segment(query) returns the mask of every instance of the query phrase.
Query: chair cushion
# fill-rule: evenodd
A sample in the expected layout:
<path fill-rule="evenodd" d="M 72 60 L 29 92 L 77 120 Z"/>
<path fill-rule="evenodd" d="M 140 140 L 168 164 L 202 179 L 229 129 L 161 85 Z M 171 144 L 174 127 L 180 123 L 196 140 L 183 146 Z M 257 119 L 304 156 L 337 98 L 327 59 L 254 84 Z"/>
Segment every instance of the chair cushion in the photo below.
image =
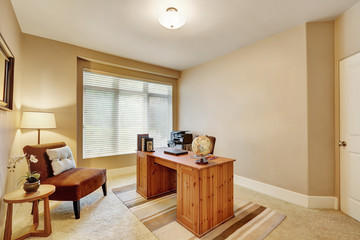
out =
<path fill-rule="evenodd" d="M 51 161 L 51 165 L 53 170 L 53 174 L 56 175 L 60 174 L 60 173 L 65 171 L 76 167 L 74 159 L 71 150 L 68 146 L 52 149 L 47 149 L 46 152 L 48 156 Z"/>
<path fill-rule="evenodd" d="M 56 186 L 56 191 L 49 197 L 51 200 L 72 201 L 76 201 L 94 191 L 106 182 L 106 169 L 86 168 L 74 168 L 64 172 L 60 174 L 46 179 L 40 182 L 43 184 L 51 184 Z"/>
<path fill-rule="evenodd" d="M 58 148 L 66 146 L 67 145 L 63 142 L 59 142 L 55 143 L 46 144 L 34 145 L 28 145 L 23 148 L 24 153 L 26 154 L 33 155 L 38 159 L 38 163 L 32 163 L 31 161 L 30 165 L 31 171 L 35 171 L 40 174 L 40 181 L 42 181 L 49 177 L 53 177 L 53 172 L 51 164 L 51 162 L 49 159 L 47 153 L 46 155 L 46 150 L 49 149 Z"/>

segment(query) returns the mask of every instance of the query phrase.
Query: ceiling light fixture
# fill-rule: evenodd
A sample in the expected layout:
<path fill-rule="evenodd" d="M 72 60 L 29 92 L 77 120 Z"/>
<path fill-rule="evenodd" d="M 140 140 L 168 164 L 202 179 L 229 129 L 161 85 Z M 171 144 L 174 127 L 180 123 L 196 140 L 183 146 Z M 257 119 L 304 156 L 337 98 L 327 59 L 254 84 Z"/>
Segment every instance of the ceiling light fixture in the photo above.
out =
<path fill-rule="evenodd" d="M 185 24 L 185 17 L 181 14 L 179 13 L 177 9 L 173 7 L 168 7 L 170 8 L 167 8 L 166 12 L 162 14 L 159 18 L 159 23 L 164 27 L 168 29 L 177 29 L 181 27 Z"/>

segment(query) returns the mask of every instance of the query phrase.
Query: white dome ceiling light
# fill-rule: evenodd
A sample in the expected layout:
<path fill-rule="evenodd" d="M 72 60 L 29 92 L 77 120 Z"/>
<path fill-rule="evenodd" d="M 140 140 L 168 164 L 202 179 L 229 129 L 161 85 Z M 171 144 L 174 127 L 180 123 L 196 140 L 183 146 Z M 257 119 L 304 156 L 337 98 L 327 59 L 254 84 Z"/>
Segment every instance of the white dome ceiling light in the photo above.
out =
<path fill-rule="evenodd" d="M 185 17 L 181 14 L 179 13 L 177 9 L 173 7 L 168 7 L 170 8 L 167 8 L 166 12 L 162 14 L 159 18 L 159 23 L 164 27 L 168 29 L 177 29 L 181 27 L 185 24 Z"/>

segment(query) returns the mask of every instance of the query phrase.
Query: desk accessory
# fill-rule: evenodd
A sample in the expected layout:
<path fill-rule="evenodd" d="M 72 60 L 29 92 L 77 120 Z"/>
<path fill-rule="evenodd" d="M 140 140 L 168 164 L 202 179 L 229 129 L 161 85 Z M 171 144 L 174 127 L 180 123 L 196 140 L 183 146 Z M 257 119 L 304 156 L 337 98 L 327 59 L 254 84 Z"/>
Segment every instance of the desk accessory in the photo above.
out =
<path fill-rule="evenodd" d="M 178 149 L 171 149 L 167 150 L 164 150 L 164 153 L 178 156 L 179 155 L 183 155 L 188 153 L 189 152 L 184 150 Z"/>
<path fill-rule="evenodd" d="M 137 150 L 140 151 L 150 152 L 154 152 L 154 142 L 153 138 L 151 138 L 150 139 L 149 134 L 137 134 Z"/>
<path fill-rule="evenodd" d="M 152 138 L 146 137 L 148 138 L 144 138 L 144 151 L 148 152 L 152 152 L 154 151 L 153 138 Z"/>
<path fill-rule="evenodd" d="M 196 160 L 195 163 L 200 165 L 204 165 L 208 164 L 208 160 L 207 159 L 202 157 L 202 158 Z"/>
<path fill-rule="evenodd" d="M 190 156 L 191 158 L 196 159 L 195 163 L 200 165 L 204 165 L 209 163 L 207 162 L 215 159 L 219 157 L 209 154 L 205 156 L 200 156 L 194 155 Z"/>
<path fill-rule="evenodd" d="M 213 151 L 213 143 L 209 137 L 207 136 L 199 136 L 195 138 L 192 143 L 192 149 L 195 154 L 195 155 L 191 157 L 197 159 L 195 162 L 196 164 L 200 164 L 200 165 L 204 164 L 208 164 L 208 161 L 206 157 L 208 155 Z"/>
<path fill-rule="evenodd" d="M 179 147 L 184 150 L 191 150 L 191 146 L 193 139 L 193 135 L 187 131 L 172 131 L 170 135 L 171 139 L 168 142 L 168 147 L 175 148 L 179 149 Z"/>
<path fill-rule="evenodd" d="M 149 134 L 137 134 L 137 150 L 140 151 L 144 151 L 143 145 L 144 147 L 143 142 L 144 140 L 142 139 L 149 137 Z"/>

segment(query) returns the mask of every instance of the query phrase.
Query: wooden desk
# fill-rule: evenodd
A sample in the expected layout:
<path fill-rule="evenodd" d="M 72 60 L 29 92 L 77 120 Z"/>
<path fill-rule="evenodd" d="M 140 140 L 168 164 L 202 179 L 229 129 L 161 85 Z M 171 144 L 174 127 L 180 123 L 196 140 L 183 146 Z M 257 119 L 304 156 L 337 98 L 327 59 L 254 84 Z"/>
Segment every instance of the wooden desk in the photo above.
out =
<path fill-rule="evenodd" d="M 176 156 L 163 153 L 166 148 L 160 148 L 152 153 L 137 151 L 137 192 L 148 199 L 164 193 L 177 190 L 177 221 L 197 236 L 200 237 L 234 216 L 233 207 L 233 165 L 234 159 L 220 157 L 209 161 L 208 165 L 199 165 L 195 164 L 195 159 L 191 159 L 192 152 L 186 155 Z"/>
<path fill-rule="evenodd" d="M 12 233 L 12 223 L 13 205 L 14 203 L 33 202 L 33 225 L 28 233 L 24 234 L 15 240 L 24 239 L 32 236 L 45 237 L 51 235 L 51 225 L 49 205 L 49 195 L 55 192 L 55 186 L 53 185 L 41 184 L 37 192 L 27 194 L 23 189 L 19 189 L 5 195 L 3 199 L 5 203 L 8 203 L 6 221 L 4 235 L 4 240 L 10 240 Z M 44 199 L 44 230 L 36 230 L 39 224 L 38 201 L 40 199 Z"/>

